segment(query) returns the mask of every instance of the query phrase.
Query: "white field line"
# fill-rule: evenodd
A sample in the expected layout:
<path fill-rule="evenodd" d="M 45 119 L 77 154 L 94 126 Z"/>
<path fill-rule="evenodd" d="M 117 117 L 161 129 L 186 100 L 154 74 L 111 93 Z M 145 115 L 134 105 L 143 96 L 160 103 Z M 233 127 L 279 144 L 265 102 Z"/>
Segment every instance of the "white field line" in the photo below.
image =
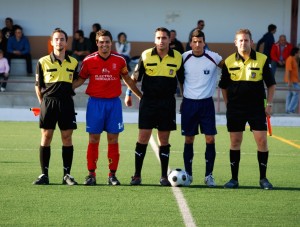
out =
<path fill-rule="evenodd" d="M 186 227 L 196 227 L 196 224 L 193 218 L 187 203 L 181 190 L 179 187 L 171 187 L 172 189 L 172 191 L 176 199 L 178 205 Z M 149 142 L 158 160 L 160 161 L 159 154 L 159 149 L 157 144 L 152 134 Z M 170 171 L 170 170 L 171 169 L 167 170 Z"/>

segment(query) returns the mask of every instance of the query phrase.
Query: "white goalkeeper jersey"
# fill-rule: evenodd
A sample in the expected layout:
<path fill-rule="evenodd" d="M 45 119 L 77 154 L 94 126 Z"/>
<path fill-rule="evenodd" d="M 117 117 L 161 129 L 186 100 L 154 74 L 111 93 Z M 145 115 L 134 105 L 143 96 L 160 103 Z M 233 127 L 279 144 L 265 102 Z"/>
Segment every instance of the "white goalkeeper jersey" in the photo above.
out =
<path fill-rule="evenodd" d="M 216 87 L 218 72 L 218 64 L 222 61 L 222 57 L 218 54 L 209 50 L 205 50 L 204 54 L 200 56 L 194 56 L 191 50 L 184 53 L 183 52 L 184 74 L 185 77 L 183 87 L 183 95 L 185 98 L 198 100 L 207 98 L 212 97 L 215 91 Z"/>

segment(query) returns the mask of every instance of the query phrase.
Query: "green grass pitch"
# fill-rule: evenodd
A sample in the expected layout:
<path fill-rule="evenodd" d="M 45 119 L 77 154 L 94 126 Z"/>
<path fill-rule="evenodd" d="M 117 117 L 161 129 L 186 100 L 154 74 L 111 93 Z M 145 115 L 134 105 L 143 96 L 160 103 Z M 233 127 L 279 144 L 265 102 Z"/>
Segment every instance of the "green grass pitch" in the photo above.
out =
<path fill-rule="evenodd" d="M 0 226 L 173 226 L 185 226 L 175 198 L 170 187 L 159 187 L 160 165 L 152 149 L 148 146 L 142 173 L 143 186 L 129 186 L 130 179 L 134 170 L 134 150 L 138 132 L 137 124 L 126 124 L 124 132 L 120 134 L 120 146 L 121 154 L 119 168 L 117 175 L 122 185 L 114 187 L 106 185 L 108 171 L 106 134 L 102 134 L 97 173 L 97 187 L 87 187 L 82 185 L 87 174 L 86 165 L 86 151 L 88 135 L 85 131 L 85 123 L 80 123 L 73 135 L 73 141 L 75 150 L 73 165 L 71 173 L 81 185 L 74 186 L 61 185 L 62 177 L 61 140 L 57 129 L 52 142 L 52 152 L 49 172 L 50 186 L 38 186 L 31 183 L 40 175 L 39 155 L 40 131 L 36 122 L 0 122 Z M 300 145 L 299 128 L 293 127 L 273 127 L 273 136 L 268 138 L 270 152 L 267 176 L 274 186 L 274 190 L 270 191 L 259 189 L 259 174 L 256 153 L 256 148 L 252 134 L 248 128 L 244 134 L 239 175 L 240 188 L 236 190 L 224 189 L 223 185 L 230 179 L 229 152 L 229 136 L 224 126 L 218 126 L 218 134 L 216 138 L 216 149 L 217 153 L 214 172 L 214 176 L 218 186 L 214 188 L 206 188 L 203 183 L 205 166 L 204 153 L 204 139 L 202 135 L 197 136 L 194 144 L 195 152 L 193 165 L 194 173 L 194 183 L 189 187 L 180 188 L 187 202 L 196 226 L 299 226 L 300 220 Z M 184 138 L 180 134 L 180 125 L 177 130 L 171 133 L 170 141 L 171 145 L 170 168 L 183 167 L 182 155 Z M 153 134 L 156 138 L 156 129 Z"/>

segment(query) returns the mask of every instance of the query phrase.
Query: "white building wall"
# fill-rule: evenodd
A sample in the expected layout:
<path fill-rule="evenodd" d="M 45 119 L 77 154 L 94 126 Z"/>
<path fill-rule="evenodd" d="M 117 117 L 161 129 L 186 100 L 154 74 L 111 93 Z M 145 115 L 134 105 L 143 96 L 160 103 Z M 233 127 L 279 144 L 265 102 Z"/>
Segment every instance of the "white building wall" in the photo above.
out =
<path fill-rule="evenodd" d="M 59 27 L 63 28 L 69 35 L 72 35 L 73 17 L 73 0 L 52 0 L 48 1 L 42 0 L 0 0 L 0 26 L 2 29 L 5 25 L 5 18 L 10 17 L 14 20 L 14 24 L 18 24 L 22 26 L 25 34 L 28 36 L 50 36 L 50 34 L 54 28 Z"/>
<path fill-rule="evenodd" d="M 250 1 L 228 0 L 188 0 L 184 1 L 172 0 L 163 1 L 157 0 L 142 2 L 138 0 L 128 0 L 125 2 L 118 0 L 111 0 L 106 2 L 104 6 L 96 0 L 81 1 L 81 26 L 84 31 L 89 31 L 91 23 L 99 22 L 103 27 L 109 29 L 115 38 L 120 31 L 126 32 L 129 40 L 136 41 L 152 41 L 155 28 L 159 26 L 163 26 L 177 31 L 178 40 L 187 41 L 189 32 L 195 27 L 198 19 L 204 19 L 206 24 L 204 31 L 206 35 L 207 42 L 226 43 L 233 42 L 235 31 L 241 28 L 249 28 L 253 34 L 253 38 L 255 42 L 267 31 L 267 26 L 271 23 L 278 25 L 276 38 L 281 34 L 286 34 L 288 39 L 290 39 L 290 22 L 291 0 L 254 0 Z"/>
<path fill-rule="evenodd" d="M 198 19 L 204 19 L 206 24 L 204 31 L 206 35 L 207 42 L 225 43 L 229 43 L 233 42 L 235 31 L 240 28 L 248 28 L 252 31 L 254 43 L 267 31 L 267 26 L 272 23 L 277 25 L 277 32 L 274 37 L 277 41 L 279 34 L 286 34 L 290 41 L 291 0 L 254 0 L 250 1 L 230 0 L 188 0 L 184 1 L 172 0 L 154 0 L 150 1 L 130 0 L 112 0 L 108 1 L 98 0 L 80 0 L 80 29 L 84 30 L 86 37 L 90 33 L 92 24 L 98 22 L 105 28 L 111 31 L 115 40 L 118 33 L 122 31 L 126 32 L 130 41 L 152 41 L 155 28 L 161 26 L 177 30 L 179 40 L 186 42 L 190 30 L 195 27 Z M 53 0 L 49 1 L 39 0 L 26 0 L 22 1 L 16 0 L 0 0 L 0 28 L 4 27 L 4 19 L 11 16 L 14 20 L 15 24 L 20 24 L 24 29 L 25 34 L 29 36 L 47 36 L 56 27 L 61 27 L 72 37 L 73 0 Z M 300 42 L 300 30 L 298 27 L 298 42 Z"/>

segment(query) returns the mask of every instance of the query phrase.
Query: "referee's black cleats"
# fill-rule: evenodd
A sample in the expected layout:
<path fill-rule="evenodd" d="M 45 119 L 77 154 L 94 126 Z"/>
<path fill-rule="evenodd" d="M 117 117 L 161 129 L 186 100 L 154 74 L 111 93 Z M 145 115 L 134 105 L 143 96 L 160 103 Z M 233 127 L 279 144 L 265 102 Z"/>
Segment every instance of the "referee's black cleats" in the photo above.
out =
<path fill-rule="evenodd" d="M 224 186 L 224 188 L 235 189 L 239 187 L 239 184 L 237 180 L 231 179 L 231 180 L 227 182 Z"/>
<path fill-rule="evenodd" d="M 269 182 L 267 178 L 264 178 L 259 181 L 260 187 L 262 189 L 268 190 L 272 190 L 273 189 L 273 185 Z M 230 189 L 238 188 L 239 186 L 239 185 L 238 181 L 237 181 L 233 179 L 231 179 L 231 180 L 227 182 L 224 186 L 224 188 L 232 188 Z"/>
<path fill-rule="evenodd" d="M 71 186 L 76 185 L 77 185 L 79 184 L 75 181 L 74 177 L 69 174 L 66 174 L 63 178 L 62 184 L 66 184 Z"/>
<path fill-rule="evenodd" d="M 260 186 L 262 189 L 271 190 L 273 189 L 273 185 L 269 182 L 267 178 L 264 178 L 259 181 Z"/>
<path fill-rule="evenodd" d="M 44 174 L 41 174 L 36 181 L 33 182 L 34 185 L 49 185 L 49 177 Z"/>
<path fill-rule="evenodd" d="M 168 179 L 167 177 L 161 177 L 160 180 L 160 185 L 163 186 L 171 186 L 171 184 Z"/>
<path fill-rule="evenodd" d="M 131 179 L 130 184 L 133 185 L 141 185 L 142 180 L 141 177 L 137 176 L 132 176 Z"/>

